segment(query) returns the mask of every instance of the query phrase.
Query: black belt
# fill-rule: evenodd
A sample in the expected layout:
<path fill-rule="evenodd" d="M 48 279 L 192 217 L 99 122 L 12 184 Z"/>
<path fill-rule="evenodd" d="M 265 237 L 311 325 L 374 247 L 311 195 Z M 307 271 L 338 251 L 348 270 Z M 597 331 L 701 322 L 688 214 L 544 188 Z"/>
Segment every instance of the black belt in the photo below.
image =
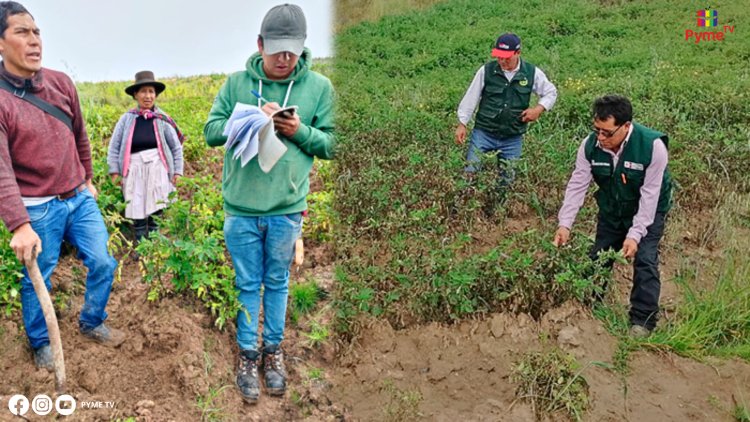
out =
<path fill-rule="evenodd" d="M 86 189 L 86 184 L 84 183 L 69 191 L 61 194 L 57 195 L 57 199 L 62 200 L 66 200 L 72 197 Z"/>

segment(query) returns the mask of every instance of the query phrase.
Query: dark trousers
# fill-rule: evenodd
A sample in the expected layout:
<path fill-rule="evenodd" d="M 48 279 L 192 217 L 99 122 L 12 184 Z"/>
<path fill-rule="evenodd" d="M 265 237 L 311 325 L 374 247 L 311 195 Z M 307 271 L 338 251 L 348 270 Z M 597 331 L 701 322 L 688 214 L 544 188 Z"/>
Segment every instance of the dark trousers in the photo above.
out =
<path fill-rule="evenodd" d="M 658 316 L 660 289 L 661 285 L 658 264 L 659 266 L 658 246 L 664 231 L 666 213 L 657 212 L 653 223 L 647 228 L 647 233 L 640 241 L 634 262 L 633 285 L 630 300 L 631 307 L 629 312 L 630 324 L 641 325 L 651 330 L 655 327 Z M 597 259 L 597 252 L 609 249 L 620 250 L 626 237 L 629 227 L 623 228 L 618 227 L 600 217 L 598 221 L 595 242 L 590 254 L 591 259 Z M 607 265 L 611 268 L 613 263 L 608 261 Z"/>
<path fill-rule="evenodd" d="M 150 215 L 144 219 L 133 219 L 133 228 L 136 241 L 139 242 L 144 237 L 148 236 L 149 233 L 153 231 L 158 230 L 158 222 L 153 218 L 162 215 L 162 209 Z"/>

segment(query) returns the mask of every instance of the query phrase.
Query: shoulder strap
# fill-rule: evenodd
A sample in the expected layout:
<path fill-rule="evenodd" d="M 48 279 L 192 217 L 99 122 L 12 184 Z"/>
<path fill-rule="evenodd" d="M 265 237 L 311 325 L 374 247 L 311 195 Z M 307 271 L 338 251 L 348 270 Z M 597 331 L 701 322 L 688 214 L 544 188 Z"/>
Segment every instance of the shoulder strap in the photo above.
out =
<path fill-rule="evenodd" d="M 22 89 L 16 88 L 0 77 L 0 88 L 11 93 L 16 97 L 20 99 L 28 102 L 61 121 L 72 131 L 73 131 L 72 119 L 60 109 L 57 107 L 52 105 L 33 94 Z"/>

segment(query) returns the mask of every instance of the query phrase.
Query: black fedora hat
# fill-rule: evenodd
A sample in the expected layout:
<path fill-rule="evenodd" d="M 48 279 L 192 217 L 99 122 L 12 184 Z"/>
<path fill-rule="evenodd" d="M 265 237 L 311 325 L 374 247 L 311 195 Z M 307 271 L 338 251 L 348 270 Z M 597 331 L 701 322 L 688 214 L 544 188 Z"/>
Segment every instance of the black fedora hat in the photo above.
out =
<path fill-rule="evenodd" d="M 132 97 L 138 90 L 141 86 L 149 85 L 154 86 L 157 95 L 165 90 L 165 85 L 162 83 L 155 80 L 154 73 L 151 71 L 140 71 L 135 74 L 135 83 L 125 88 L 125 92 Z"/>

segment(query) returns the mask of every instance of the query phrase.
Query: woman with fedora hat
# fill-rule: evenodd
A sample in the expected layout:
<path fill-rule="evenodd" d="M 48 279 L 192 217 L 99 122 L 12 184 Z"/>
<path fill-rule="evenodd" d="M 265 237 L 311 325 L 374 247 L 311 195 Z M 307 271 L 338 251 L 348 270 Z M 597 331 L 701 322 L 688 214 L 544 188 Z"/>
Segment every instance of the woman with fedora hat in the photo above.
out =
<path fill-rule="evenodd" d="M 137 106 L 123 114 L 115 127 L 109 146 L 108 159 L 109 173 L 113 181 L 121 185 L 126 202 L 125 217 L 133 220 L 133 225 L 136 241 L 140 241 L 146 235 L 158 227 L 152 216 L 161 212 L 168 204 L 170 193 L 174 191 L 177 178 L 183 174 L 183 157 L 182 142 L 184 138 L 173 120 L 155 104 L 156 97 L 166 88 L 164 84 L 156 80 L 152 71 L 141 71 L 135 74 L 135 82 L 126 88 L 125 92 L 137 101 Z"/>

